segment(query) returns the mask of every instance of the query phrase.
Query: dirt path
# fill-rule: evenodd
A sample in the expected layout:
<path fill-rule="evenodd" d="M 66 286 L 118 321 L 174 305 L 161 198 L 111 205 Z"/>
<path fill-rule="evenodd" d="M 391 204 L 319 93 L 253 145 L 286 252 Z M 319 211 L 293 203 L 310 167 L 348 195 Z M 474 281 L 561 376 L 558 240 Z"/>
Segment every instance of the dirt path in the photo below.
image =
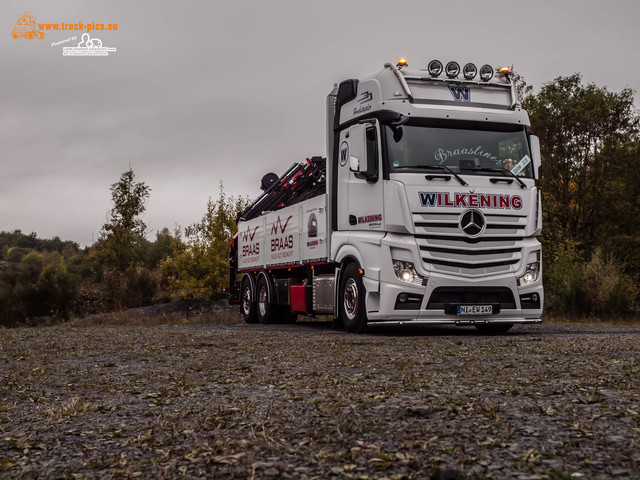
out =
<path fill-rule="evenodd" d="M 353 335 L 331 329 L 326 322 L 276 326 L 70 327 L 0 330 L 0 478 L 125 478 L 413 478 L 640 478 L 640 327 L 565 326 L 553 325 L 517 327 L 504 336 L 478 336 L 474 329 L 434 329 L 381 331 L 367 335 Z"/>

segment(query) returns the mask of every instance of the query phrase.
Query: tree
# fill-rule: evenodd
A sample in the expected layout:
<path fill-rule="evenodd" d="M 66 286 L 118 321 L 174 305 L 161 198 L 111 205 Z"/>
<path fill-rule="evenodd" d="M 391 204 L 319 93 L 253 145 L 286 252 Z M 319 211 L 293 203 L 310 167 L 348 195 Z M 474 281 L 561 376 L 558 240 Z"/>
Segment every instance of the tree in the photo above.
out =
<path fill-rule="evenodd" d="M 150 303 L 156 289 L 155 283 L 149 271 L 142 265 L 146 244 L 146 225 L 142 219 L 150 193 L 150 188 L 143 182 L 137 181 L 134 171 L 130 169 L 121 175 L 120 180 L 110 186 L 113 207 L 108 214 L 108 221 L 102 228 L 99 240 L 94 246 L 88 260 L 92 262 L 95 280 L 99 284 L 100 302 L 107 308 L 118 308 L 137 306 Z"/>
<path fill-rule="evenodd" d="M 249 202 L 247 198 L 228 196 L 224 193 L 222 184 L 220 184 L 219 196 L 217 201 L 208 200 L 206 212 L 201 220 L 185 228 L 184 241 L 178 228 L 174 237 L 174 256 L 164 261 L 164 268 L 172 288 L 182 296 L 201 298 L 219 298 L 222 294 L 222 288 L 228 284 L 230 243 L 237 230 L 236 223 L 237 213 L 245 209 Z"/>
<path fill-rule="evenodd" d="M 524 101 L 524 107 L 529 112 L 533 131 L 540 137 L 543 160 L 542 167 L 541 190 L 543 197 L 545 224 L 543 239 L 548 246 L 557 246 L 569 240 L 579 243 L 585 254 L 585 258 L 589 258 L 597 246 L 604 246 L 607 239 L 623 231 L 630 220 L 640 227 L 640 221 L 629 218 L 628 192 L 630 175 L 638 175 L 629 168 L 633 150 L 638 141 L 638 115 L 633 105 L 633 93 L 629 88 L 616 93 L 592 84 L 583 85 L 579 73 L 568 77 L 559 77 L 544 86 L 538 94 L 528 96 Z"/>
<path fill-rule="evenodd" d="M 533 87 L 527 84 L 523 76 L 518 73 L 512 69 L 511 76 L 511 80 L 514 86 L 518 103 L 522 104 L 526 98 L 533 94 Z"/>
<path fill-rule="evenodd" d="M 145 211 L 150 192 L 150 188 L 143 182 L 137 182 L 132 168 L 122 174 L 119 181 L 111 185 L 110 189 L 114 207 L 108 212 L 108 223 L 104 224 L 99 241 L 99 246 L 103 252 L 106 263 L 120 272 L 124 272 L 133 265 L 138 258 L 138 248 L 143 241 L 146 231 L 146 226 L 141 216 Z"/>

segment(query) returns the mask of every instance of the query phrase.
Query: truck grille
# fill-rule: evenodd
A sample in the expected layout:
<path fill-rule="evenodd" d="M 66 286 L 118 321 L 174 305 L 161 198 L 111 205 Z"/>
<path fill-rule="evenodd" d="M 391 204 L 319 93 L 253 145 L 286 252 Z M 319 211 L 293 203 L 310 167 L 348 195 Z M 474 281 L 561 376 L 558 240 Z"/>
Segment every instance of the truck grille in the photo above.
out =
<path fill-rule="evenodd" d="M 432 269 L 440 272 L 470 277 L 478 277 L 512 271 L 522 259 L 522 251 L 527 217 L 523 215 L 485 214 L 487 224 L 484 232 L 479 237 L 473 238 L 466 235 L 460 230 L 459 221 L 461 212 L 447 213 L 413 213 L 413 220 L 416 231 L 416 238 L 425 264 L 430 264 Z"/>

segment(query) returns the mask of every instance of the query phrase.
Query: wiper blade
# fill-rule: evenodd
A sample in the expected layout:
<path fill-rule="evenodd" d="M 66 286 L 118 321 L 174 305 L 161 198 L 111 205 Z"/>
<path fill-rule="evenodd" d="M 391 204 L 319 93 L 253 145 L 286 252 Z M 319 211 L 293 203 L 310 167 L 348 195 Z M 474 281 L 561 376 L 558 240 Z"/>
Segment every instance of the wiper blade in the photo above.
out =
<path fill-rule="evenodd" d="M 443 165 L 402 165 L 404 166 L 393 167 L 396 169 L 418 169 L 433 170 L 437 170 L 445 172 L 453 176 L 458 180 L 461 185 L 466 186 L 468 185 L 468 183 L 448 167 Z"/>
<path fill-rule="evenodd" d="M 480 167 L 474 168 L 469 170 L 476 171 L 492 172 L 501 173 L 513 177 L 519 184 L 522 189 L 526 189 L 527 187 L 525 183 L 516 175 L 510 170 L 505 168 L 497 168 Z"/>

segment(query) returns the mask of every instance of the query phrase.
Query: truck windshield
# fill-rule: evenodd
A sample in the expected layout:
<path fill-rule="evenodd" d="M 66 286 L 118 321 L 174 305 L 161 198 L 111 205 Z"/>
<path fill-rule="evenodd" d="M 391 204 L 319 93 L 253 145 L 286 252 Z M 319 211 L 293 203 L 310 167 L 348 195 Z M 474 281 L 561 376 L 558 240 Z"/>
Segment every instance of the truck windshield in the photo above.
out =
<path fill-rule="evenodd" d="M 503 173 L 509 175 L 504 169 L 519 177 L 533 178 L 531 155 L 524 126 L 490 123 L 449 121 L 412 120 L 401 126 L 386 125 L 386 133 L 387 155 L 390 173 L 432 170 L 450 170 L 453 174 L 495 176 Z"/>

